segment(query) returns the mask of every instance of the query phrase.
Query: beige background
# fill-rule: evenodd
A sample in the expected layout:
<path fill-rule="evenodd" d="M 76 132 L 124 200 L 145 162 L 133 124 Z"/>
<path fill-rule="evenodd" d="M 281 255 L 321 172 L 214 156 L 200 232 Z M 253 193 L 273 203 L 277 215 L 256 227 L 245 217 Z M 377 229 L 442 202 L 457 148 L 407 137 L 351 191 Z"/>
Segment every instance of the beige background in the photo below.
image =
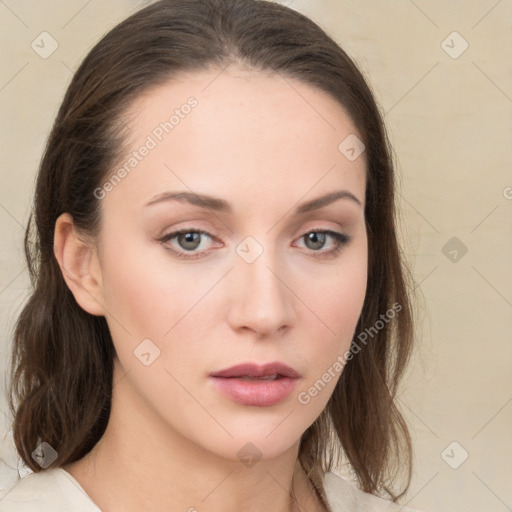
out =
<path fill-rule="evenodd" d="M 418 284 L 418 349 L 400 400 L 414 437 L 416 470 L 406 502 L 423 511 L 512 511 L 511 465 L 512 443 L 512 343 L 512 164 L 512 1 L 372 0 L 290 0 L 283 2 L 313 18 L 336 39 L 361 67 L 373 88 L 383 110 L 396 155 L 400 180 L 401 225 L 406 252 Z M 29 288 L 22 255 L 22 229 L 27 219 L 35 173 L 47 134 L 74 69 L 99 37 L 143 3 L 133 1 L 63 0 L 40 1 L 0 0 L 0 33 L 3 62 L 0 72 L 1 137 L 0 237 L 0 367 L 4 376 L 13 324 Z M 16 460 L 12 447 L 4 397 L 0 399 L 0 482 L 0 497 L 10 487 Z M 49 32 L 58 43 L 57 51 L 44 60 L 30 46 L 43 30 Z"/>

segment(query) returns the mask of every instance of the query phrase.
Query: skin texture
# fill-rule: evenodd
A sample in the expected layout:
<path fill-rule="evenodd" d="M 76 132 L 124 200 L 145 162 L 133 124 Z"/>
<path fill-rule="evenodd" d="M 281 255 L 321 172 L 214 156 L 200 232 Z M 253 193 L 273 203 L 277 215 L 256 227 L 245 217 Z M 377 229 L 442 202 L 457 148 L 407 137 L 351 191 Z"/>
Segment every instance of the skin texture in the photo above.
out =
<path fill-rule="evenodd" d="M 70 216 L 64 213 L 56 222 L 55 253 L 67 283 L 79 304 L 91 314 L 106 316 L 116 350 L 112 412 L 105 435 L 85 458 L 65 466 L 103 511 L 183 510 L 220 511 L 290 511 L 298 507 L 289 497 L 293 485 L 299 504 L 309 510 L 321 510 L 320 503 L 297 460 L 300 436 L 322 412 L 339 377 L 339 371 L 306 406 L 297 397 L 315 383 L 350 346 L 364 300 L 367 276 L 367 240 L 364 216 L 366 176 L 364 155 L 351 162 L 337 149 L 343 139 L 358 132 L 340 104 L 319 90 L 293 79 L 231 65 L 226 69 L 187 74 L 146 92 L 131 105 L 125 121 L 130 129 L 125 162 L 153 131 L 192 95 L 199 103 L 159 142 L 143 160 L 101 199 L 102 221 L 100 237 L 92 243 L 75 230 Z M 302 375 L 293 393 L 280 404 L 267 407 L 240 405 L 222 395 L 213 387 L 208 374 L 243 362 L 267 363 L 280 360 Z M 228 214 L 179 202 L 163 201 L 147 207 L 146 203 L 165 191 L 183 191 L 213 195 L 230 202 L 233 212 Z M 176 238 L 163 243 L 157 239 L 181 228 L 207 231 L 194 251 L 204 257 L 180 260 L 170 249 L 186 253 L 187 243 Z M 348 190 L 360 203 L 344 197 L 321 209 L 293 216 L 296 205 L 336 190 Z M 309 242 L 306 236 L 312 229 L 331 230 L 348 235 L 351 239 L 336 255 L 327 253 L 338 246 L 335 239 L 327 235 L 324 244 Z M 150 353 L 160 355 L 147 366 L 133 353 L 144 339 L 151 339 Z M 247 254 L 253 255 L 259 246 L 263 252 L 250 264 L 236 250 L 245 237 L 252 237 Z M 249 467 L 236 455 L 243 447 L 260 459 Z"/>

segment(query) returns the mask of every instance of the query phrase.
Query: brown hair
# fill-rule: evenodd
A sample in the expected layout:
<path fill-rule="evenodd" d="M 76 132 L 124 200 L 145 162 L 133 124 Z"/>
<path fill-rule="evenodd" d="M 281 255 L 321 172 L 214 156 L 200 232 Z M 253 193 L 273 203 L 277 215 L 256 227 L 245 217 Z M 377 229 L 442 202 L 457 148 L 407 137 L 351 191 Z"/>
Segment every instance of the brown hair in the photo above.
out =
<path fill-rule="evenodd" d="M 181 72 L 221 68 L 230 63 L 240 63 L 257 70 L 268 70 L 306 82 L 335 98 L 347 111 L 366 145 L 367 180 L 365 213 L 369 251 L 367 291 L 356 334 L 374 326 L 397 303 L 401 311 L 374 334 L 369 342 L 347 363 L 325 410 L 302 436 L 298 460 L 320 491 L 323 474 L 341 461 L 348 462 L 364 492 L 387 495 L 396 501 L 409 487 L 412 469 L 411 436 L 395 403 L 397 387 L 411 352 L 413 333 L 407 269 L 397 242 L 394 197 L 394 175 L 390 146 L 376 102 L 362 74 L 345 52 L 317 25 L 302 14 L 278 4 L 255 0 L 161 0 L 135 13 L 106 34 L 88 54 L 73 77 L 53 125 L 38 172 L 34 206 L 25 234 L 25 252 L 34 289 L 15 326 L 9 397 L 15 445 L 23 461 L 35 472 L 42 470 L 30 454 L 44 440 L 59 453 L 53 467 L 71 463 L 85 456 L 102 436 L 108 422 L 111 404 L 114 348 L 105 318 L 88 314 L 79 306 L 65 283 L 52 249 L 56 218 L 65 211 L 72 215 L 77 229 L 94 237 L 100 230 L 100 208 L 93 192 L 112 169 L 126 139 L 120 129 L 122 115 L 138 96 Z M 400 495 L 393 488 L 404 469 L 407 483 Z"/>

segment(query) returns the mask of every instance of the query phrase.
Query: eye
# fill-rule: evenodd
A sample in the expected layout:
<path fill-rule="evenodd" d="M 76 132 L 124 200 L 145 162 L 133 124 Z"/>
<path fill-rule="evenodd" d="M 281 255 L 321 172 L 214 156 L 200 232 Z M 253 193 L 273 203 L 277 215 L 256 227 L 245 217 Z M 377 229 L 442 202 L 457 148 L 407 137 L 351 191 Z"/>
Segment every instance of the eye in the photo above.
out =
<path fill-rule="evenodd" d="M 350 238 L 348 235 L 330 230 L 314 230 L 303 235 L 300 239 L 304 239 L 307 247 L 310 248 L 313 253 L 319 253 L 310 255 L 317 258 L 334 257 L 345 246 L 350 242 Z M 334 239 L 334 248 L 329 250 L 319 251 L 323 246 L 324 247 L 328 238 Z"/>
<path fill-rule="evenodd" d="M 203 230 L 187 229 L 184 229 L 167 234 L 158 240 L 158 241 L 163 244 L 166 249 L 175 253 L 179 258 L 186 259 L 194 259 L 202 257 L 206 255 L 204 247 L 200 248 L 204 251 L 197 253 L 192 252 L 197 250 L 201 244 L 201 237 L 206 237 L 213 241 L 213 236 Z M 167 243 L 175 239 L 179 246 L 177 250 L 173 244 Z"/>
<path fill-rule="evenodd" d="M 170 251 L 177 255 L 179 259 L 197 259 L 208 255 L 207 248 L 201 247 L 202 237 L 212 240 L 214 240 L 213 236 L 204 230 L 190 229 L 183 229 L 169 233 L 158 239 L 165 249 Z M 350 237 L 344 234 L 330 230 L 313 230 L 303 235 L 299 240 L 304 239 L 306 243 L 307 248 L 309 248 L 312 256 L 316 258 L 324 258 L 335 257 L 341 249 L 350 242 Z M 334 248 L 327 250 L 319 251 L 325 246 L 326 242 L 330 237 L 334 242 Z M 174 239 L 178 247 L 172 243 Z"/>

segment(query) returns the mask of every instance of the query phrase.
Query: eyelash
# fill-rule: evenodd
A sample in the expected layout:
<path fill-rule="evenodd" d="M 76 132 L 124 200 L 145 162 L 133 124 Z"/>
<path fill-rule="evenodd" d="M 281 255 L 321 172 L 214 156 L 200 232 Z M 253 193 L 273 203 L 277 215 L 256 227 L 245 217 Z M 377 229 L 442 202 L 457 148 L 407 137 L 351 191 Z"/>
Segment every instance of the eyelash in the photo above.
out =
<path fill-rule="evenodd" d="M 311 251 L 311 257 L 318 259 L 323 259 L 336 256 L 342 249 L 344 247 L 350 243 L 351 237 L 342 233 L 330 230 L 319 230 L 314 229 L 302 235 L 299 239 L 303 238 L 307 235 L 313 233 L 322 233 L 331 236 L 335 241 L 337 245 L 335 248 L 328 251 Z M 215 238 L 207 232 L 199 229 L 187 228 L 189 229 L 183 229 L 169 233 L 158 239 L 157 241 L 163 245 L 165 249 L 175 254 L 178 258 L 188 260 L 202 258 L 207 253 L 188 253 L 174 249 L 164 245 L 167 242 L 175 238 L 181 234 L 196 233 L 203 235 L 205 235 L 213 240 Z M 314 253 L 321 254 L 323 256 L 319 256 Z"/>

